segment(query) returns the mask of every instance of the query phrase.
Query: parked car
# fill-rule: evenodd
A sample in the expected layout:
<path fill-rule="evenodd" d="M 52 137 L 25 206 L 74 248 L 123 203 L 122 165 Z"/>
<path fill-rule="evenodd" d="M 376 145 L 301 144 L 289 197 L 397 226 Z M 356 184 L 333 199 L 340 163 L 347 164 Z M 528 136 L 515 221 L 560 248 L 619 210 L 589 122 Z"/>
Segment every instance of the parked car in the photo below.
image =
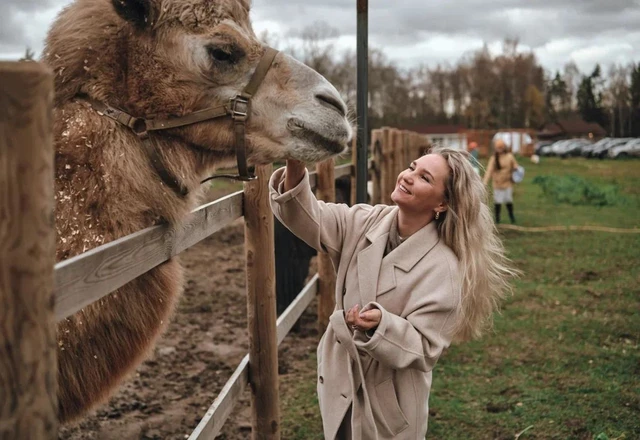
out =
<path fill-rule="evenodd" d="M 621 158 L 636 157 L 640 157 L 640 138 L 636 138 L 622 145 L 620 145 L 610 148 L 607 153 L 608 157 L 613 158 Z"/>
<path fill-rule="evenodd" d="M 589 146 L 583 147 L 581 151 L 581 155 L 585 157 L 590 157 L 595 149 L 602 147 L 602 146 L 607 144 L 613 140 L 615 140 L 614 138 L 606 137 L 601 139 L 595 143 Z"/>
<path fill-rule="evenodd" d="M 534 154 L 539 155 L 540 155 L 542 147 L 543 148 L 551 145 L 555 142 L 553 141 L 548 141 L 544 140 L 546 141 L 539 141 L 535 143 L 534 148 Z"/>
<path fill-rule="evenodd" d="M 554 156 L 556 156 L 563 150 L 564 146 L 571 142 L 571 139 L 567 139 L 563 140 L 560 140 L 556 142 L 551 145 L 550 150 L 547 155 Z"/>
<path fill-rule="evenodd" d="M 607 157 L 608 151 L 612 148 L 617 146 L 621 146 L 633 140 L 633 138 L 616 138 L 604 145 L 598 148 L 593 150 L 591 154 L 592 157 L 597 157 L 601 159 Z"/>
<path fill-rule="evenodd" d="M 551 155 L 552 152 L 551 148 L 552 149 L 553 144 L 548 144 L 543 146 L 539 149 L 538 154 L 540 156 L 547 156 Z"/>
<path fill-rule="evenodd" d="M 572 140 L 563 145 L 555 154 L 563 158 L 576 156 L 580 156 L 582 149 L 588 146 L 592 146 L 592 142 L 586 139 L 572 139 Z"/>
<path fill-rule="evenodd" d="M 568 143 L 571 140 L 565 139 L 559 140 L 554 142 L 549 145 L 546 145 L 540 148 L 539 155 L 544 156 L 553 156 L 557 155 L 557 151 L 558 151 L 562 148 L 564 144 Z"/>

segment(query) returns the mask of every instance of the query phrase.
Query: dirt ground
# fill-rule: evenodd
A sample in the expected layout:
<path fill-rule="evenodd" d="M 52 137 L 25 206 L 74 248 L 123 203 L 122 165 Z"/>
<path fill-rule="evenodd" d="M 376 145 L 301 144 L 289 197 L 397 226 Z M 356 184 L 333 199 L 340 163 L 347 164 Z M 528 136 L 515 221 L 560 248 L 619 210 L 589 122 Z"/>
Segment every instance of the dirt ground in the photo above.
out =
<path fill-rule="evenodd" d="M 244 260 L 244 223 L 240 219 L 179 255 L 186 272 L 185 291 L 172 321 L 164 335 L 157 345 L 151 358 L 144 362 L 111 399 L 79 423 L 61 428 L 59 438 L 71 440 L 90 439 L 110 440 L 149 439 L 185 439 L 189 436 L 248 350 L 248 341 L 246 327 L 246 302 Z M 318 337 L 314 302 L 304 314 L 299 323 L 281 345 L 279 351 L 279 371 L 285 387 L 287 375 L 296 375 L 317 345 Z M 226 423 L 218 439 L 236 440 L 250 438 L 250 419 L 249 396 L 247 391 Z"/>

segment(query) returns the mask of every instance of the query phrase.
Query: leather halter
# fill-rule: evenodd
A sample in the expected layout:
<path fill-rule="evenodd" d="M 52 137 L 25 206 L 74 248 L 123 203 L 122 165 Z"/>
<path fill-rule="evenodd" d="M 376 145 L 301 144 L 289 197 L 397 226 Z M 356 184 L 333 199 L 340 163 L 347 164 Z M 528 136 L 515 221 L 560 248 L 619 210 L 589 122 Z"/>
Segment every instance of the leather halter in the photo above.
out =
<path fill-rule="evenodd" d="M 249 118 L 251 107 L 251 101 L 270 68 L 278 51 L 272 48 L 267 47 L 249 82 L 242 92 L 229 100 L 227 104 L 211 107 L 182 116 L 163 120 L 139 118 L 84 95 L 77 96 L 82 100 L 86 101 L 99 113 L 131 129 L 142 141 L 143 147 L 156 171 L 164 183 L 181 196 L 187 196 L 188 190 L 163 165 L 159 153 L 149 139 L 149 132 L 158 131 L 179 127 L 228 116 L 233 119 L 236 144 L 236 154 L 238 169 L 238 174 L 217 174 L 209 177 L 200 183 L 216 178 L 229 178 L 241 181 L 249 181 L 257 178 L 248 169 L 246 157 L 246 122 Z"/>

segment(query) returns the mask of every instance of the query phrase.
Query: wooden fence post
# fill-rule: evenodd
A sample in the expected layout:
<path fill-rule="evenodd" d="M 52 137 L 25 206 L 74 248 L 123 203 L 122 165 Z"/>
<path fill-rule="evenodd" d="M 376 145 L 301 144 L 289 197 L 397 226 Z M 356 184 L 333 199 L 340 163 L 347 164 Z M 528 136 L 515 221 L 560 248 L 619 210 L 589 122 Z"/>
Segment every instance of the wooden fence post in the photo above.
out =
<path fill-rule="evenodd" d="M 411 157 L 411 132 L 405 129 L 402 133 L 403 157 L 404 157 L 402 165 L 401 170 L 406 168 L 411 161 L 415 159 Z"/>
<path fill-rule="evenodd" d="M 357 139 L 354 133 L 354 136 L 352 140 L 351 151 L 352 155 L 351 160 L 352 168 L 350 180 L 350 204 L 352 205 L 356 204 L 356 186 L 357 184 L 356 179 L 357 171 L 356 173 L 357 167 Z"/>
<path fill-rule="evenodd" d="M 389 180 L 392 179 L 392 157 L 391 136 L 391 129 L 388 127 L 383 127 L 382 147 L 381 174 L 381 182 L 380 186 L 381 198 L 381 203 L 386 204 L 391 204 L 389 189 Z"/>
<path fill-rule="evenodd" d="M 247 297 L 249 348 L 249 381 L 251 388 L 252 426 L 252 440 L 279 440 L 281 434 L 280 417 L 276 319 L 274 229 L 273 216 L 269 203 L 268 181 L 272 172 L 272 165 L 256 166 L 255 172 L 258 179 L 244 184 L 245 253 L 246 257 Z"/>
<path fill-rule="evenodd" d="M 58 439 L 56 329 L 53 311 L 53 296 L 55 253 L 54 202 L 54 156 L 52 142 L 52 120 L 53 74 L 44 65 L 33 62 L 2 62 L 0 68 L 0 439 Z"/>
<path fill-rule="evenodd" d="M 333 312 L 335 305 L 335 297 L 336 275 L 331 261 L 327 253 L 318 252 L 318 273 L 319 277 L 317 310 L 318 314 L 318 326 L 319 334 L 323 334 L 329 322 L 329 318 Z M 316 195 L 318 199 L 328 202 L 335 202 L 335 194 L 334 159 L 330 159 L 325 161 L 318 163 L 316 167 L 317 173 Z"/>
<path fill-rule="evenodd" d="M 382 203 L 381 198 L 381 181 L 382 159 L 383 137 L 383 133 L 381 129 L 372 130 L 371 142 L 373 159 L 372 162 L 372 188 L 373 186 L 371 204 L 373 205 Z"/>
<path fill-rule="evenodd" d="M 405 166 L 404 162 L 403 133 L 400 129 L 394 130 L 393 142 L 394 166 L 394 170 L 390 184 L 389 193 L 390 195 L 395 188 L 396 184 L 397 176 Z"/>

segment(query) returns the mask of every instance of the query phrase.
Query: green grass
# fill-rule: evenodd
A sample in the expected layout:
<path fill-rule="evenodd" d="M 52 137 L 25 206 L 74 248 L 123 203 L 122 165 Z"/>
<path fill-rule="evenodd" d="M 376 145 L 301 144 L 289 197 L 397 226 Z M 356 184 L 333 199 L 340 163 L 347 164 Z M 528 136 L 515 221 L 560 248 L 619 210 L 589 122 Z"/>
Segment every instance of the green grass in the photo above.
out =
<path fill-rule="evenodd" d="M 524 275 L 515 283 L 515 294 L 507 300 L 496 319 L 494 331 L 480 340 L 451 347 L 436 366 L 430 401 L 429 439 L 513 439 L 521 432 L 520 439 L 640 439 L 640 235 L 597 232 L 520 232 L 504 230 L 502 234 L 509 255 Z M 527 171 L 525 181 L 515 188 L 515 205 L 518 222 L 521 226 L 595 225 L 623 228 L 640 227 L 640 161 L 563 160 L 544 158 L 539 166 L 520 158 Z M 310 355 L 307 372 L 283 388 L 283 439 L 322 439 L 315 390 L 315 357 Z M 569 174 L 582 177 L 592 185 L 615 185 L 628 201 L 622 205 L 606 206 L 574 205 L 555 202 L 543 194 L 541 187 L 532 182 L 536 175 L 561 176 Z"/>

